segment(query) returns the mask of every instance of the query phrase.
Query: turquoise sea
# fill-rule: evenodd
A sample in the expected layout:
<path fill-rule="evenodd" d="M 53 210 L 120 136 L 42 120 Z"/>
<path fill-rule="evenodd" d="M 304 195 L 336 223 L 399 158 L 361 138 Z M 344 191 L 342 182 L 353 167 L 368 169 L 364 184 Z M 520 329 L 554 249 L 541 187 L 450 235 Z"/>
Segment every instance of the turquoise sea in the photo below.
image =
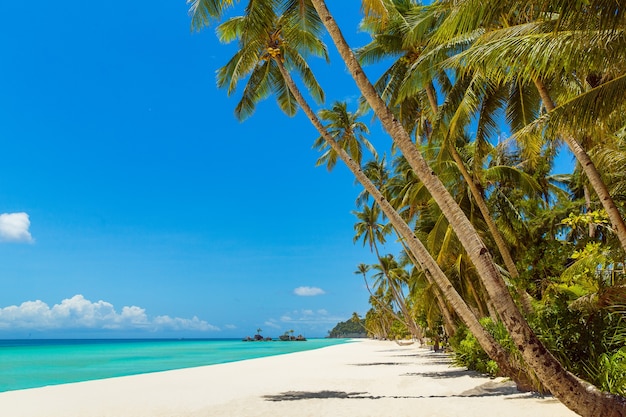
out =
<path fill-rule="evenodd" d="M 216 364 L 315 349 L 346 342 L 341 339 L 310 339 L 304 342 L 283 342 L 279 341 L 247 342 L 230 339 L 149 340 L 145 339 L 121 340 L 117 339 L 45 340 L 0 340 L 0 392 L 113 377 Z"/>

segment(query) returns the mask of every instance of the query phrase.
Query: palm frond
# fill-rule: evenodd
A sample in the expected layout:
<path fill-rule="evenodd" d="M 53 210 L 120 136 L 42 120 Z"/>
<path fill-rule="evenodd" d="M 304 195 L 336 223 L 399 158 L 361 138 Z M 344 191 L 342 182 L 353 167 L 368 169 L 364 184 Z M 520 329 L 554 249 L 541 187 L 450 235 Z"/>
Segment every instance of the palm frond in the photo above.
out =
<path fill-rule="evenodd" d="M 373 16 L 381 20 L 381 22 L 385 22 L 388 20 L 389 12 L 387 5 L 388 1 L 386 0 L 362 0 L 362 8 L 365 15 L 371 17 Z"/>
<path fill-rule="evenodd" d="M 514 167 L 503 165 L 493 166 L 483 171 L 483 177 L 486 182 L 493 184 L 503 183 L 514 184 L 515 188 L 521 190 L 525 195 L 530 197 L 535 196 L 541 191 L 541 187 L 537 181 L 532 176 L 525 172 Z"/>
<path fill-rule="evenodd" d="M 554 32 L 554 22 L 533 22 L 489 31 L 477 38 L 471 47 L 451 57 L 445 62 L 446 66 L 469 71 L 481 71 L 488 77 L 497 81 L 508 82 L 515 78 L 529 82 L 536 78 L 558 76 L 562 74 L 578 71 L 582 68 L 588 71 L 605 71 L 610 64 L 626 60 L 626 35 L 625 31 L 587 30 L 574 30 Z"/>
<path fill-rule="evenodd" d="M 251 47 L 247 47 L 238 50 L 232 58 L 228 61 L 226 65 L 218 69 L 217 74 L 217 84 L 219 88 L 227 87 L 227 94 L 230 95 L 236 88 L 239 81 L 247 76 L 254 68 L 259 60 L 259 56 L 257 52 L 257 48 Z"/>
<path fill-rule="evenodd" d="M 236 40 L 240 39 L 243 31 L 245 29 L 246 19 L 244 16 L 236 16 L 226 21 L 221 24 L 216 28 L 216 32 L 219 40 L 223 43 L 229 43 Z"/>
<path fill-rule="evenodd" d="M 320 51 L 319 48 L 313 46 L 313 44 L 321 43 L 321 38 L 324 30 L 324 26 L 310 0 L 285 0 L 282 6 L 282 13 L 281 20 L 284 21 L 284 37 L 289 44 L 298 45 L 299 49 Z M 317 56 L 324 56 L 328 61 L 328 55 L 326 53 Z M 323 51 L 327 49 L 324 46 Z"/>
<path fill-rule="evenodd" d="M 199 31 L 210 24 L 211 19 L 215 19 L 220 18 L 225 10 L 233 5 L 238 0 L 188 0 L 187 3 L 190 7 L 188 12 L 192 19 L 191 22 L 191 26 L 192 30 Z"/>
<path fill-rule="evenodd" d="M 295 51 L 288 47 L 284 47 L 286 61 L 289 66 L 289 69 L 294 69 L 300 76 L 304 84 L 309 92 L 317 103 L 323 103 L 325 99 L 325 94 L 305 59 Z"/>
<path fill-rule="evenodd" d="M 269 74 L 271 82 L 271 89 L 276 93 L 276 99 L 280 109 L 287 115 L 291 117 L 296 114 L 298 107 L 297 101 L 289 88 L 278 67 L 274 62 L 270 67 L 270 70 Z"/>
<path fill-rule="evenodd" d="M 499 110 L 505 106 L 506 91 L 502 86 L 498 86 L 485 79 L 485 89 L 477 115 L 476 132 L 474 143 L 474 162 L 474 170 L 476 171 L 480 169 L 485 156 L 491 149 L 490 141 L 498 135 L 501 128 L 499 122 Z"/>
<path fill-rule="evenodd" d="M 242 37 L 242 41 L 244 44 L 248 42 L 268 37 L 268 36 L 275 32 L 278 18 L 277 12 L 280 0 L 265 0 L 261 1 L 249 1 L 247 7 L 245 8 L 246 26 L 246 30 Z"/>
<path fill-rule="evenodd" d="M 581 134 L 590 133 L 590 129 L 598 129 L 602 127 L 601 123 L 615 113 L 622 114 L 626 106 L 626 73 L 573 98 L 568 101 L 557 106 L 553 111 L 540 117 L 513 135 L 517 141 L 526 144 L 537 143 L 536 138 L 541 137 L 554 138 L 566 131 L 581 138 Z"/>
<path fill-rule="evenodd" d="M 410 64 L 403 87 L 399 94 L 400 99 L 414 95 L 423 88 L 425 74 L 435 74 L 442 73 L 444 68 L 444 64 L 449 57 L 469 47 L 476 38 L 485 32 L 482 28 L 473 33 L 466 34 L 439 44 L 435 43 L 431 40 L 429 44 L 416 60 Z M 442 85 L 445 91 L 449 85 L 446 83 Z"/>
<path fill-rule="evenodd" d="M 243 120 L 252 115 L 258 102 L 268 97 L 271 92 L 271 81 L 269 77 L 272 62 L 266 61 L 261 65 L 257 65 L 251 73 L 249 77 L 239 102 L 235 109 L 235 115 L 238 120 Z"/>
<path fill-rule="evenodd" d="M 505 114 L 506 121 L 514 132 L 522 128 L 532 122 L 539 115 L 539 96 L 535 87 L 524 83 L 518 79 L 513 79 L 510 85 L 509 97 L 507 103 Z"/>

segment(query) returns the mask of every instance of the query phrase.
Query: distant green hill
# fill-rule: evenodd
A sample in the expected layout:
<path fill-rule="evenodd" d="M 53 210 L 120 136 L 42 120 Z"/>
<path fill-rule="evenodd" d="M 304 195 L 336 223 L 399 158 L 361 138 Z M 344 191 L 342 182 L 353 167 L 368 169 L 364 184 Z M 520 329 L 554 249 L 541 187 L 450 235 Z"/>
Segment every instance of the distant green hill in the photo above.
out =
<path fill-rule="evenodd" d="M 364 318 L 359 321 L 349 320 L 342 322 L 338 323 L 329 333 L 329 338 L 363 338 L 367 337 L 367 335 L 364 326 L 365 322 Z"/>

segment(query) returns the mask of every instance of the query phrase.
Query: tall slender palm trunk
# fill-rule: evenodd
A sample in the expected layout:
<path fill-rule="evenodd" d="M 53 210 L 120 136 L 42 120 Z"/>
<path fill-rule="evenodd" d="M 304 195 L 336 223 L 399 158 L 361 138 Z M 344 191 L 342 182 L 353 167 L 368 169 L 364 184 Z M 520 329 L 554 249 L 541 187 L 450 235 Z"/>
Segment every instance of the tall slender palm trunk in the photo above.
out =
<path fill-rule="evenodd" d="M 384 128 L 402 152 L 416 174 L 428 190 L 450 223 L 477 270 L 504 324 L 527 364 L 536 374 L 543 385 L 570 409 L 584 416 L 595 416 L 626 417 L 626 398 L 604 393 L 567 371 L 562 365 L 543 345 L 534 333 L 517 308 L 487 249 L 465 215 L 419 152 L 410 137 L 379 96 L 364 72 L 323 0 L 311 0 L 315 8 L 361 92 L 381 122 Z M 454 308 L 457 308 L 456 302 L 450 301 Z M 407 243 L 414 244 L 414 240 Z"/>
<path fill-rule="evenodd" d="M 528 377 L 528 373 L 523 370 L 513 362 L 510 356 L 483 327 L 456 290 L 422 243 L 415 235 L 413 231 L 389 202 L 365 174 L 360 167 L 338 144 L 328 132 L 304 98 L 282 62 L 278 62 L 280 71 L 294 97 L 313 125 L 335 151 L 360 183 L 370 194 L 381 208 L 392 224 L 402 237 L 405 243 L 426 273 L 430 274 L 447 300 L 475 337 L 488 356 L 496 362 L 504 374 L 512 378 L 522 390 L 530 390 L 533 386 L 532 379 Z"/>
<path fill-rule="evenodd" d="M 595 165 L 588 154 L 576 139 L 569 134 L 564 134 L 563 138 L 580 165 L 597 195 L 610 220 L 614 230 L 621 244 L 623 250 L 626 252 L 626 224 Z M 554 110 L 556 107 L 550 95 L 547 87 L 542 80 L 536 78 L 533 80 L 537 90 L 548 113 Z"/>

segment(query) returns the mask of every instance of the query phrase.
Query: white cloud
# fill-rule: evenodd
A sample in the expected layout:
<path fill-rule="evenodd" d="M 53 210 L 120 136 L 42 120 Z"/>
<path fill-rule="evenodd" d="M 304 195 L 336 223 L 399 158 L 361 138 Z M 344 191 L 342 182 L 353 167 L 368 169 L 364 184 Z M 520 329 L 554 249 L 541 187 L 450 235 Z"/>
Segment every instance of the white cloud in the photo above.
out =
<path fill-rule="evenodd" d="M 195 316 L 191 319 L 173 318 L 167 316 L 158 316 L 152 322 L 162 330 L 185 330 L 208 331 L 217 331 L 219 328 L 210 324 L 205 321 L 201 320 Z"/>
<path fill-rule="evenodd" d="M 265 326 L 273 328 L 279 328 L 282 327 L 278 325 L 275 321 L 276 320 L 271 319 L 264 322 L 264 324 Z"/>
<path fill-rule="evenodd" d="M 50 307 L 41 300 L 27 301 L 18 306 L 8 306 L 0 309 L 0 330 L 15 330 L 19 329 L 42 330 L 75 329 L 137 330 L 157 331 L 168 330 L 216 331 L 220 329 L 194 316 L 192 319 L 172 318 L 168 316 L 158 316 L 152 319 L 148 316 L 143 308 L 136 306 L 124 306 L 118 314 L 112 304 L 102 300 L 95 302 L 90 301 L 79 294 L 72 297 Z"/>
<path fill-rule="evenodd" d="M 323 289 L 316 287 L 300 286 L 302 287 L 295 288 L 293 293 L 299 296 L 313 296 L 322 295 L 326 293 Z"/>
<path fill-rule="evenodd" d="M 330 316 L 327 310 L 321 309 L 315 311 L 308 309 L 298 310 L 292 311 L 281 316 L 280 320 L 282 323 L 301 324 L 314 324 L 337 323 L 346 319 L 344 318 Z"/>
<path fill-rule="evenodd" d="M 29 215 L 23 212 L 18 213 L 8 213 L 0 214 L 0 241 L 11 242 L 19 242 L 32 243 L 34 241 L 29 231 L 30 224 Z"/>

